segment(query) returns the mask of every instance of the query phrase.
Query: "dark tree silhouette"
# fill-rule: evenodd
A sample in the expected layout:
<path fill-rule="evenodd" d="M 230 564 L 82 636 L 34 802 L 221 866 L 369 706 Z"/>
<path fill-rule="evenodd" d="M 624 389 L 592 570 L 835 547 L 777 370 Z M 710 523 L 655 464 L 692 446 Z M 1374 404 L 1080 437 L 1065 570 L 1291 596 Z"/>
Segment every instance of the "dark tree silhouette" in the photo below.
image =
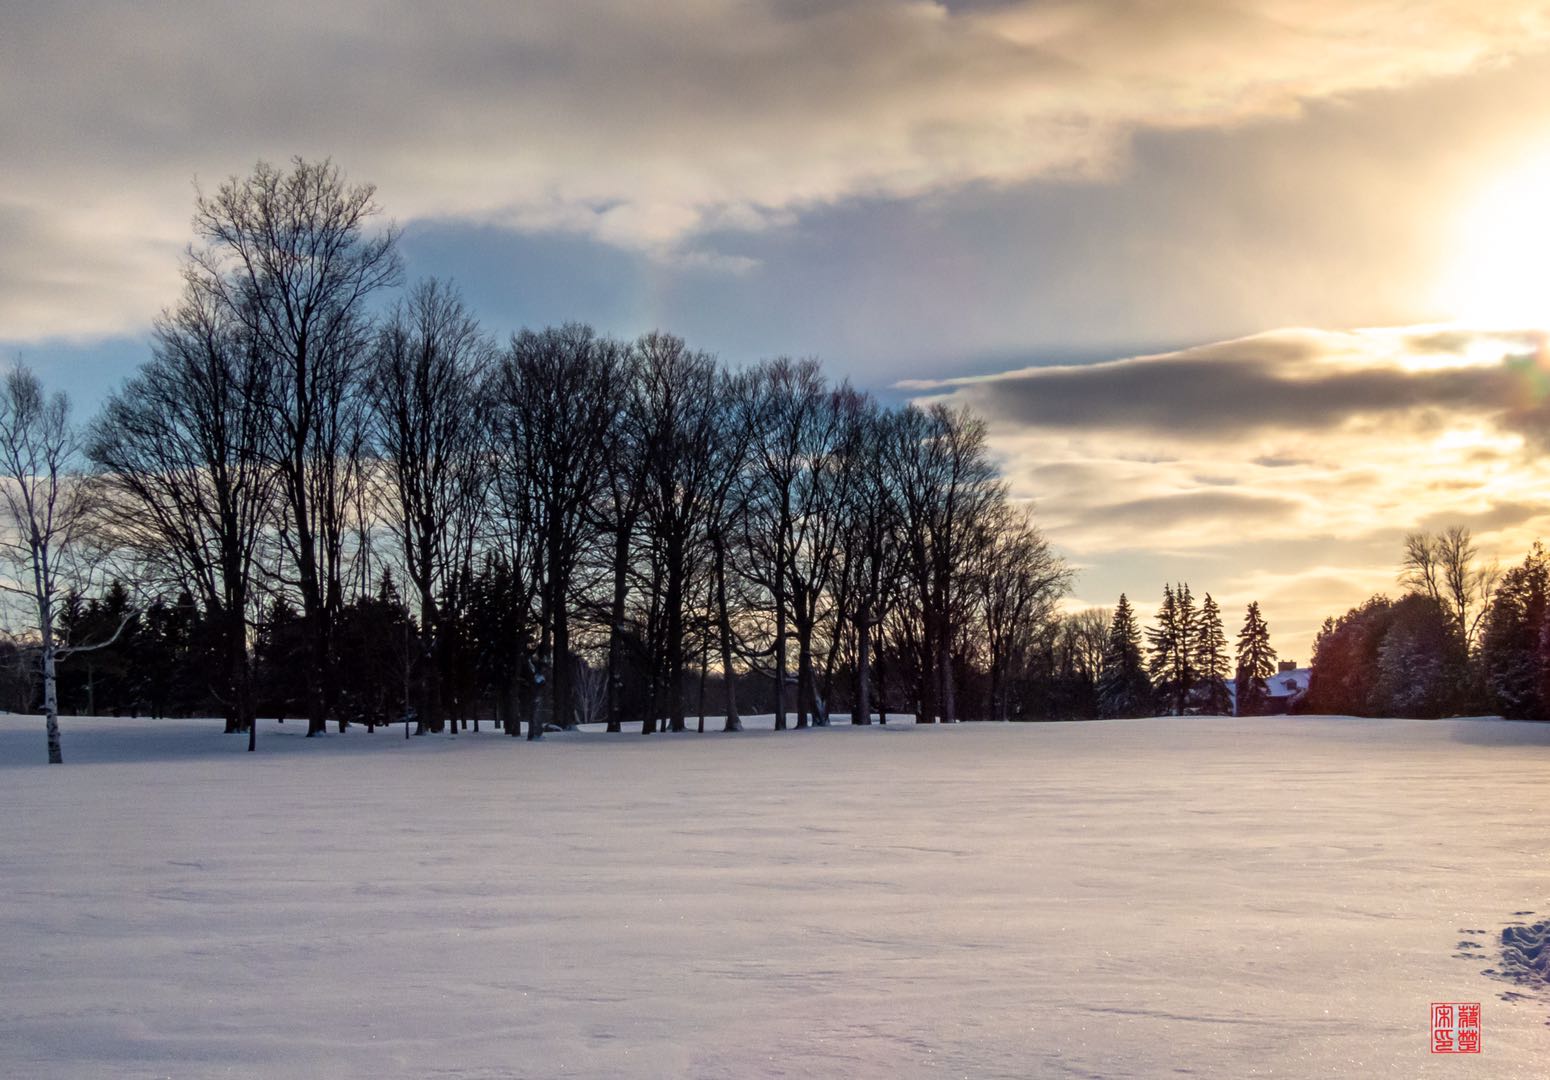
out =
<path fill-rule="evenodd" d="M 1270 645 L 1268 628 L 1256 600 L 1248 605 L 1243 626 L 1237 636 L 1235 689 L 1236 713 L 1240 716 L 1255 716 L 1263 713 L 1269 698 L 1267 681 L 1275 672 L 1276 653 Z"/>
<path fill-rule="evenodd" d="M 1153 697 L 1151 683 L 1147 674 L 1141 648 L 1141 632 L 1127 597 L 1121 594 L 1110 625 L 1103 661 L 1103 670 L 1098 683 L 1098 696 L 1100 715 L 1113 718 L 1130 718 L 1144 716 L 1151 713 Z"/>
<path fill-rule="evenodd" d="M 462 615 L 454 580 L 471 572 L 476 543 L 488 503 L 491 425 L 484 381 L 494 352 L 453 288 L 432 280 L 421 283 L 398 305 L 380 331 L 366 383 L 373 447 L 381 466 L 378 479 L 407 578 L 418 601 L 418 640 L 422 673 L 418 720 L 432 730 L 442 730 L 442 689 L 450 682 L 454 631 Z"/>
<path fill-rule="evenodd" d="M 1194 637 L 1192 665 L 1195 681 L 1191 694 L 1191 699 L 1195 707 L 1206 714 L 1231 714 L 1233 701 L 1226 685 L 1228 667 L 1227 642 L 1219 608 L 1208 592 L 1198 612 Z"/>
<path fill-rule="evenodd" d="M 88 452 L 105 476 L 104 494 L 113 511 L 107 520 L 112 539 L 135 554 L 148 577 L 171 589 L 189 591 L 201 604 L 219 645 L 221 678 L 214 692 L 230 732 L 248 732 L 250 751 L 257 745 L 248 631 L 259 545 L 275 505 L 277 471 L 271 467 L 269 412 L 275 369 L 247 326 L 231 317 L 198 273 L 189 274 L 181 304 L 158 321 L 152 357 L 120 392 L 110 396 L 89 435 Z"/>
<path fill-rule="evenodd" d="M 266 403 L 272 427 L 268 441 L 278 473 L 285 512 L 277 532 L 284 560 L 273 568 L 273 577 L 299 594 L 308 637 L 306 675 L 309 736 L 321 733 L 330 710 L 334 685 L 332 624 L 345 602 L 346 549 L 361 482 L 362 406 L 360 388 L 372 338 L 365 307 L 374 293 L 399 281 L 395 228 L 368 231 L 378 210 L 372 185 L 347 185 L 336 165 L 295 158 L 288 172 L 260 161 L 248 177 L 228 179 L 215 193 L 198 196 L 194 223 L 200 246 L 193 249 L 188 277 L 223 319 L 239 325 L 250 346 L 274 372 Z"/>

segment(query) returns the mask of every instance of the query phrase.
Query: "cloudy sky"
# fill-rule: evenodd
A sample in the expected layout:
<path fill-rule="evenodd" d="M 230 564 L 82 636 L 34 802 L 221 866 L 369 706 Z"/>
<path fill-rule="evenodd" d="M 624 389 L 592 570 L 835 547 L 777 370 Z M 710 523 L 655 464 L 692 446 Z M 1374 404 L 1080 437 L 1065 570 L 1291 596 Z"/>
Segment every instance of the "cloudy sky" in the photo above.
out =
<path fill-rule="evenodd" d="M 1231 609 L 1260 598 L 1282 653 L 1305 662 L 1319 621 L 1393 582 L 1399 540 L 1408 529 L 1468 523 L 1485 549 L 1511 560 L 1550 523 L 1541 327 L 1550 321 L 1550 4 L 1498 0 L 725 0 L 299 4 L 48 3 L 8 3 L 0 54 L 0 350 L 25 358 L 88 411 L 145 356 L 147 324 L 175 296 L 195 192 L 265 160 L 331 155 L 354 180 L 370 180 L 400 226 L 409 274 L 452 276 L 493 331 L 577 318 L 624 336 L 661 326 L 738 364 L 779 353 L 820 355 L 830 371 L 886 395 L 967 400 L 987 416 L 1016 495 L 1033 500 L 1053 540 L 1082 570 L 1075 602 L 1110 605 L 1124 589 L 1149 612 L 1165 580 L 1186 579 Z"/>

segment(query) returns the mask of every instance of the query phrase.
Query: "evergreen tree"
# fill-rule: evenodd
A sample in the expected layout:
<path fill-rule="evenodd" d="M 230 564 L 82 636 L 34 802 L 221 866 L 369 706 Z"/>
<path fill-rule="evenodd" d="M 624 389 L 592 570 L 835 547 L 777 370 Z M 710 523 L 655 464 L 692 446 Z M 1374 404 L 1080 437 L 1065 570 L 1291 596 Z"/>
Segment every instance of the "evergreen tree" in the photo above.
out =
<path fill-rule="evenodd" d="M 1100 715 L 1109 718 L 1130 718 L 1144 716 L 1152 711 L 1151 685 L 1144 667 L 1140 631 L 1127 597 L 1122 593 L 1110 625 L 1103 660 L 1102 672 L 1097 685 L 1097 692 Z"/>
<path fill-rule="evenodd" d="M 1197 614 L 1189 586 L 1181 583 L 1173 587 L 1165 586 L 1164 600 L 1159 610 L 1156 626 L 1148 630 L 1149 654 L 1149 670 L 1159 702 L 1165 703 L 1171 715 L 1182 715 L 1197 677 L 1195 662 L 1195 646 Z"/>
<path fill-rule="evenodd" d="M 1276 651 L 1270 646 L 1268 628 L 1256 600 L 1248 605 L 1244 624 L 1237 637 L 1236 693 L 1237 715 L 1243 716 L 1262 715 L 1269 698 L 1266 680 L 1275 674 Z"/>
<path fill-rule="evenodd" d="M 1379 645 L 1374 704 L 1380 714 L 1416 718 L 1433 718 L 1454 714 L 1468 698 L 1468 659 L 1455 617 L 1446 604 L 1427 595 L 1413 592 L 1392 605 L 1391 621 Z"/>
<path fill-rule="evenodd" d="M 1394 602 L 1379 594 L 1337 619 L 1328 619 L 1315 642 L 1308 690 L 1301 704 L 1305 712 L 1363 716 L 1383 715 L 1387 709 L 1375 684 L 1382 641 L 1393 621 Z"/>
<path fill-rule="evenodd" d="M 420 652 L 418 629 L 403 602 L 390 571 L 384 570 L 375 596 L 362 595 L 343 608 L 338 616 L 337 637 L 340 659 L 337 691 L 340 721 L 366 724 L 368 731 L 401 718 L 407 680 L 412 702 L 421 679 L 434 677 L 434 671 Z M 417 734 L 444 729 L 441 720 L 428 720 L 421 715 Z"/>
<path fill-rule="evenodd" d="M 1226 685 L 1228 665 L 1227 644 L 1219 607 L 1208 592 L 1197 616 L 1193 644 L 1193 673 L 1197 681 L 1191 694 L 1194 705 L 1204 713 L 1216 715 L 1229 714 L 1232 708 L 1232 701 Z"/>
<path fill-rule="evenodd" d="M 1492 706 L 1504 716 L 1517 719 L 1544 718 L 1546 670 L 1544 646 L 1550 613 L 1550 558 L 1537 540 L 1522 564 L 1505 572 L 1496 590 L 1484 620 L 1480 649 L 1481 668 Z"/>
<path fill-rule="evenodd" d="M 1177 606 L 1171 585 L 1165 585 L 1164 598 L 1158 610 L 1155 624 L 1147 629 L 1148 669 L 1157 703 L 1172 713 L 1177 696 L 1173 676 L 1173 659 L 1179 640 Z"/>
<path fill-rule="evenodd" d="M 1178 635 L 1172 658 L 1173 680 L 1176 696 L 1175 715 L 1182 715 L 1190 701 L 1199 675 L 1195 665 L 1198 612 L 1195 607 L 1190 587 L 1187 583 L 1175 583 L 1176 623 Z"/>
<path fill-rule="evenodd" d="M 257 712 L 261 715 L 276 717 L 283 724 L 285 717 L 296 717 L 304 712 L 305 706 L 296 672 L 305 659 L 306 631 L 302 616 L 290 602 L 282 596 L 274 600 L 257 626 L 255 649 Z"/>
<path fill-rule="evenodd" d="M 62 664 L 60 671 L 72 666 L 85 667 L 87 674 L 87 694 L 91 711 L 100 714 L 138 716 L 142 707 L 141 676 L 134 661 L 144 648 L 146 633 L 143 618 L 133 612 L 130 595 L 121 581 L 114 579 L 102 596 L 89 599 L 71 641 L 113 641 L 110 645 L 84 653 Z M 113 634 L 121 622 L 125 624 L 115 640 Z"/>

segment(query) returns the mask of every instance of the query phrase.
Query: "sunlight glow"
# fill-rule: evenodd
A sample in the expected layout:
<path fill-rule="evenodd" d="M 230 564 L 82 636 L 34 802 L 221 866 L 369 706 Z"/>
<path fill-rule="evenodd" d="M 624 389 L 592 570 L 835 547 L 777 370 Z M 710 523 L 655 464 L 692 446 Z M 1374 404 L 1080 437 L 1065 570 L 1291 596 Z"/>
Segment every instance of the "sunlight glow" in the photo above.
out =
<path fill-rule="evenodd" d="M 1496 455 L 1510 455 L 1522 449 L 1525 441 L 1520 434 L 1497 431 L 1478 426 L 1467 428 L 1456 428 L 1445 431 L 1433 441 L 1433 446 L 1440 450 L 1469 451 L 1485 449 Z"/>
<path fill-rule="evenodd" d="M 1550 153 L 1488 186 L 1460 220 L 1460 255 L 1438 299 L 1459 321 L 1479 326 L 1521 329 L 1550 327 Z"/>

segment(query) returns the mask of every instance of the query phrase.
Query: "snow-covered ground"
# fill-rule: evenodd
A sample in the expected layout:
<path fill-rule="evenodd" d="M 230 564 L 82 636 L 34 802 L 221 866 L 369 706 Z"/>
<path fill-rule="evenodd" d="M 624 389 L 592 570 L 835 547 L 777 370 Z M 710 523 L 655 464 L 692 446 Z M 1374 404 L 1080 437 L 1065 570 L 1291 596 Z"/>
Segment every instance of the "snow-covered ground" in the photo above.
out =
<path fill-rule="evenodd" d="M 299 724 L 265 724 L 257 756 L 209 722 L 64 719 L 65 767 L 44 766 L 41 721 L 0 717 L 0 1077 L 141 1077 L 872 1077 L 1543 1077 L 1550 1068 L 1550 1004 L 1534 987 L 1492 979 L 1503 928 L 1550 915 L 1550 726 L 1484 721 L 1194 718 L 1062 725 L 854 728 L 733 736 L 552 736 L 536 747 L 492 733 L 403 740 L 401 730 L 303 741 Z M 1429 1002 L 1482 1001 L 1484 1055 L 1463 1059 L 1429 1054 Z"/>

